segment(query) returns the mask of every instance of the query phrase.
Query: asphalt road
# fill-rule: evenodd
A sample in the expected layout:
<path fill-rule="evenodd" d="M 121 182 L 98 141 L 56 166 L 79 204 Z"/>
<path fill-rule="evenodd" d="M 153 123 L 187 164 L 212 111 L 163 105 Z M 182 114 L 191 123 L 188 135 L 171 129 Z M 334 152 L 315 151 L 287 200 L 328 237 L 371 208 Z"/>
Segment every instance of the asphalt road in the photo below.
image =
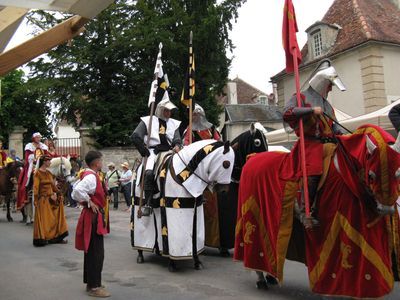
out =
<path fill-rule="evenodd" d="M 120 210 L 111 212 L 111 234 L 105 238 L 105 263 L 103 273 L 103 282 L 112 295 L 112 299 L 168 300 L 173 299 L 195 300 L 200 299 L 301 299 L 329 299 L 312 294 L 309 289 L 306 269 L 303 265 L 288 261 L 285 268 L 285 281 L 281 287 L 272 287 L 269 291 L 255 289 L 256 275 L 244 269 L 240 263 L 236 263 L 228 258 L 220 258 L 214 249 L 207 249 L 206 254 L 201 256 L 205 269 L 200 271 L 195 271 L 190 262 L 179 262 L 180 271 L 172 274 L 168 272 L 166 259 L 149 254 L 145 255 L 146 264 L 140 265 L 136 264 L 136 253 L 131 249 L 129 237 L 129 213 Z M 0 300 L 60 299 L 90 299 L 86 296 L 82 279 L 83 253 L 74 249 L 74 240 L 75 228 L 80 211 L 76 209 L 65 208 L 70 232 L 69 243 L 65 245 L 51 245 L 41 248 L 35 248 L 32 244 L 32 227 L 19 223 L 20 215 L 14 215 L 15 223 L 6 223 L 5 212 L 0 211 Z M 400 285 L 396 283 L 395 290 L 386 299 L 400 299 Z"/>

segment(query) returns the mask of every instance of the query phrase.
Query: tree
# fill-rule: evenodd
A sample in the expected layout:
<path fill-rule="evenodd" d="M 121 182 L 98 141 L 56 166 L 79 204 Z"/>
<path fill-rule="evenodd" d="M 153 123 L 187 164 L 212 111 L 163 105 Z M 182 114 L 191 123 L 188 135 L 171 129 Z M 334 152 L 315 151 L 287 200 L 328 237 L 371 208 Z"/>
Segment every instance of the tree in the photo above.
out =
<path fill-rule="evenodd" d="M 178 92 L 172 96 L 174 102 L 178 105 L 188 60 L 189 31 L 194 31 L 194 48 L 196 59 L 196 101 L 204 107 L 210 120 L 216 124 L 221 108 L 216 104 L 215 96 L 221 93 L 227 79 L 231 62 L 226 52 L 234 48 L 228 34 L 237 15 L 237 10 L 245 0 L 212 1 L 198 0 L 140 0 L 136 1 L 117 1 L 86 26 L 86 33 L 72 41 L 72 45 L 61 45 L 49 52 L 47 58 L 42 58 L 30 64 L 31 73 L 36 91 L 59 107 L 60 117 L 65 117 L 72 123 L 76 122 L 76 113 L 79 113 L 83 121 L 88 124 L 95 123 L 101 127 L 92 133 L 99 144 L 104 146 L 115 145 L 126 145 L 129 141 L 128 137 L 139 121 L 139 117 L 148 113 L 147 104 L 159 42 L 163 43 L 163 54 L 164 70 L 168 73 L 171 84 Z M 30 18 L 33 23 L 42 28 L 46 28 L 60 21 L 53 14 L 36 12 Z M 183 117 L 186 109 L 179 105 Z"/>
<path fill-rule="evenodd" d="M 27 141 L 33 132 L 39 131 L 45 136 L 51 136 L 50 125 L 50 120 L 48 117 L 51 111 L 50 107 L 44 102 L 40 101 L 40 97 L 32 90 L 27 86 L 29 86 L 24 78 L 25 73 L 21 70 L 14 70 L 1 79 L 2 91 L 2 101 L 0 109 L 0 136 L 7 142 L 10 133 L 15 126 L 21 126 L 27 129 L 26 139 Z"/>

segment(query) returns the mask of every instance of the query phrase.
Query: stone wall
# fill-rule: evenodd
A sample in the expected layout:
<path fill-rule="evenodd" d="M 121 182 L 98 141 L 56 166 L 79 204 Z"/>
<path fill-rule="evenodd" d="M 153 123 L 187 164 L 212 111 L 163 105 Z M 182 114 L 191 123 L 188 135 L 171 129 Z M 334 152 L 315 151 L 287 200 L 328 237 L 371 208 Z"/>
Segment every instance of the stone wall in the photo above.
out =
<path fill-rule="evenodd" d="M 105 172 L 107 169 L 107 164 L 111 162 L 115 164 L 118 169 L 121 169 L 120 166 L 123 162 L 129 162 L 130 166 L 132 167 L 134 162 L 136 158 L 141 158 L 140 155 L 136 149 L 137 148 L 131 147 L 110 147 L 106 148 L 99 149 L 99 150 L 103 155 L 103 168 Z"/>

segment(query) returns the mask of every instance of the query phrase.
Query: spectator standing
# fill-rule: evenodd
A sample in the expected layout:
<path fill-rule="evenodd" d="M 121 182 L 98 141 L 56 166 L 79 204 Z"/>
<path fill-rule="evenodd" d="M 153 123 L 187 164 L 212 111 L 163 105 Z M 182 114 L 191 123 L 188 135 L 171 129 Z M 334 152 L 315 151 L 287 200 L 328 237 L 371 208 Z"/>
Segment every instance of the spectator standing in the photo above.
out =
<path fill-rule="evenodd" d="M 129 163 L 127 162 L 123 162 L 125 163 L 121 164 L 122 170 L 123 168 L 122 174 L 119 180 L 121 183 L 121 187 L 126 203 L 128 207 L 127 209 L 128 211 L 131 205 L 131 189 L 132 185 L 131 181 L 132 177 L 132 172 L 129 167 Z"/>
<path fill-rule="evenodd" d="M 16 162 L 21 162 L 21 159 L 16 155 L 16 151 L 15 149 L 11 149 L 8 157 L 7 158 L 7 163 L 15 162 L 18 161 Z"/>
<path fill-rule="evenodd" d="M 108 194 L 109 196 L 113 195 L 113 201 L 114 205 L 113 206 L 114 210 L 118 210 L 118 203 L 119 199 L 118 194 L 119 193 L 120 177 L 119 171 L 115 168 L 115 163 L 111 162 L 106 166 L 108 166 L 108 170 L 106 174 L 106 181 L 108 188 Z"/>

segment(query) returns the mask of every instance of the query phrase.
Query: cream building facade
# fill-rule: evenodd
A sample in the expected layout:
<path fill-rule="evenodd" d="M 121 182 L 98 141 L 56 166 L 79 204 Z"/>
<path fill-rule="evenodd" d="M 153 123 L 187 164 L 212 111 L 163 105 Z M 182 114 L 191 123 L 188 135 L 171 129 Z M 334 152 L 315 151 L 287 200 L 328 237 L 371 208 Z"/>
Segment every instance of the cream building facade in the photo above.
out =
<path fill-rule="evenodd" d="M 354 117 L 375 111 L 395 101 L 400 99 L 400 85 L 398 72 L 400 68 L 400 0 L 335 0 L 322 21 L 316 22 L 307 29 L 308 41 L 302 51 L 303 61 L 300 67 L 301 84 L 305 83 L 304 88 L 308 87 L 307 80 L 315 69 L 319 61 L 325 58 L 330 59 L 347 87 L 347 91 L 343 93 L 335 89 L 330 93 L 329 100 L 334 107 Z M 271 81 L 277 85 L 278 105 L 282 107 L 289 98 L 294 94 L 295 88 L 293 75 L 283 71 L 271 78 Z"/>

